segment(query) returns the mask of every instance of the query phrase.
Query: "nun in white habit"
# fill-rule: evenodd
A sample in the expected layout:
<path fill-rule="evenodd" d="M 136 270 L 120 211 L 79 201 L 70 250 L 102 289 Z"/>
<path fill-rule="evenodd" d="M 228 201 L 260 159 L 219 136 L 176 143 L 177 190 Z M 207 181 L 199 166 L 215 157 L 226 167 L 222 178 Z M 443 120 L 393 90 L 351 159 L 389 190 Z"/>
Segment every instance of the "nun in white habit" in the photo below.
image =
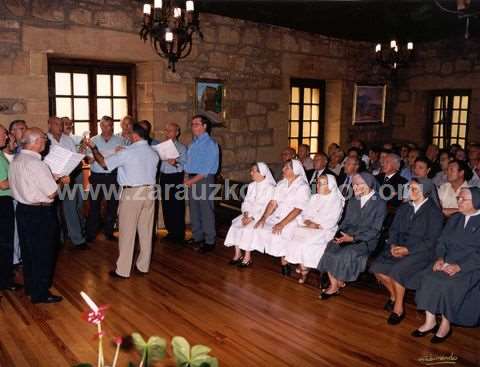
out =
<path fill-rule="evenodd" d="M 234 219 L 231 226 L 228 231 L 224 244 L 227 247 L 235 246 L 235 253 L 233 259 L 228 263 L 231 265 L 237 265 L 240 267 L 248 267 L 251 263 L 252 240 L 254 229 L 255 221 L 258 221 L 264 212 L 267 205 L 273 197 L 276 183 L 267 164 L 261 162 L 253 164 L 250 170 L 250 175 L 253 181 L 248 186 L 246 195 L 241 208 L 242 214 Z M 242 256 L 241 250 L 245 251 L 245 255 Z"/>
<path fill-rule="evenodd" d="M 284 258 L 287 249 L 288 243 L 292 240 L 298 217 L 305 208 L 310 198 L 310 188 L 302 164 L 297 160 L 288 160 L 284 165 L 282 170 L 284 178 L 277 184 L 273 198 L 268 205 L 260 220 L 255 225 L 253 247 L 257 250 L 276 257 L 282 257 L 282 274 L 288 276 L 289 272 L 288 264 Z"/>
<path fill-rule="evenodd" d="M 292 241 L 289 242 L 285 259 L 292 264 L 299 264 L 297 271 L 301 276 L 298 283 L 304 283 L 308 274 L 310 268 L 316 268 L 322 256 L 329 241 L 333 239 L 338 227 L 345 201 L 344 197 L 339 190 L 334 176 L 329 174 L 320 176 L 317 180 L 317 194 L 312 195 L 305 209 L 299 217 L 299 224 L 295 229 Z"/>

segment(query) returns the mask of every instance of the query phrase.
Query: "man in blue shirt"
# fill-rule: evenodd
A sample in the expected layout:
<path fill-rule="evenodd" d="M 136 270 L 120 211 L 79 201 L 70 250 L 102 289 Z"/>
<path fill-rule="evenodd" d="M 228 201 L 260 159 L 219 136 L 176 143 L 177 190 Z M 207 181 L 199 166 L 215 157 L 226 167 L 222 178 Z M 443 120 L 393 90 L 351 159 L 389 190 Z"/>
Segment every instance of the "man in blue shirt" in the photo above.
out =
<path fill-rule="evenodd" d="M 216 233 L 215 226 L 214 199 L 210 197 L 214 188 L 215 176 L 219 167 L 219 148 L 217 143 L 210 137 L 209 132 L 211 124 L 210 120 L 201 115 L 197 115 L 192 118 L 191 127 L 194 138 L 187 151 L 187 160 L 185 166 L 185 170 L 188 176 L 184 182 L 188 189 L 193 242 L 202 253 L 214 250 Z"/>
<path fill-rule="evenodd" d="M 183 195 L 181 195 L 184 179 L 184 165 L 186 162 L 186 147 L 177 140 L 180 135 L 180 127 L 174 123 L 168 123 L 165 128 L 165 137 L 172 140 L 179 154 L 179 158 L 162 161 L 160 169 L 160 184 L 162 195 L 162 206 L 164 222 L 166 228 L 168 232 L 166 239 L 175 243 L 183 243 L 185 231 L 185 204 Z"/>
<path fill-rule="evenodd" d="M 129 278 L 132 266 L 136 236 L 138 232 L 140 251 L 136 261 L 136 271 L 144 275 L 149 271 L 152 249 L 152 235 L 154 222 L 155 192 L 156 177 L 159 160 L 158 154 L 150 147 L 147 141 L 148 137 L 147 132 L 140 124 L 134 122 L 130 136 L 131 145 L 105 159 L 96 147 L 92 149 L 94 156 L 99 165 L 105 169 L 111 170 L 118 169 L 118 182 L 122 189 L 118 213 L 119 217 L 119 255 L 116 265 L 116 269 L 109 273 L 112 277 L 123 278 Z"/>

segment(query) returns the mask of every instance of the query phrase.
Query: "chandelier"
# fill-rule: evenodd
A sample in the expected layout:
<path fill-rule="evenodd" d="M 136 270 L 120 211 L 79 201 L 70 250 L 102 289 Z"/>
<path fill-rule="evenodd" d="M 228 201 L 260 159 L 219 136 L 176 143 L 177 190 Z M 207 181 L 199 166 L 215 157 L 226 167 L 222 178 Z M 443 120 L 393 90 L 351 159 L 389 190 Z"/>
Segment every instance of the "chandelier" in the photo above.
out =
<path fill-rule="evenodd" d="M 456 0 L 456 10 L 449 9 L 442 5 L 438 0 L 433 0 L 438 8 L 446 13 L 450 14 L 455 15 L 460 19 L 466 19 L 465 28 L 465 33 L 464 35 L 465 39 L 469 39 L 470 35 L 470 18 L 475 19 L 480 15 L 480 11 L 473 9 L 471 9 L 471 0 Z"/>
<path fill-rule="evenodd" d="M 192 47 L 192 36 L 196 31 L 202 39 L 203 37 L 199 27 L 199 19 L 198 12 L 194 12 L 194 0 L 181 1 L 185 6 L 184 8 L 180 7 L 179 1 L 171 0 L 155 0 L 153 6 L 149 3 L 144 4 L 143 11 L 144 14 L 142 27 L 140 31 L 140 38 L 146 42 L 149 39 L 153 48 L 158 55 L 168 60 L 168 68 L 175 72 L 175 65 L 177 61 L 186 57 L 190 54 Z"/>
<path fill-rule="evenodd" d="M 390 40 L 390 47 L 382 47 L 382 43 L 378 43 L 375 48 L 376 60 L 379 64 L 394 71 L 396 71 L 399 67 L 403 66 L 407 66 L 413 57 L 413 42 L 409 42 L 402 47 L 394 40 Z"/>

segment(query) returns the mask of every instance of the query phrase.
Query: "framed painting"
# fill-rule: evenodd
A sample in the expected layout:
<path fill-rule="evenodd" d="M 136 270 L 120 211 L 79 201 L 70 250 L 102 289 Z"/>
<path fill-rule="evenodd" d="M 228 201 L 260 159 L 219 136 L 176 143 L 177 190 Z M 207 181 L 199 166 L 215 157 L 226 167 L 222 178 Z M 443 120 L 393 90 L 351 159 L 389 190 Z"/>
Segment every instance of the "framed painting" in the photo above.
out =
<path fill-rule="evenodd" d="M 353 118 L 353 124 L 356 125 L 381 123 L 385 123 L 385 120 L 386 85 L 355 84 L 354 93 Z"/>
<path fill-rule="evenodd" d="M 197 79 L 195 85 L 195 113 L 205 114 L 211 121 L 213 125 L 223 125 L 225 116 L 224 103 L 225 89 L 223 81 L 212 79 Z"/>

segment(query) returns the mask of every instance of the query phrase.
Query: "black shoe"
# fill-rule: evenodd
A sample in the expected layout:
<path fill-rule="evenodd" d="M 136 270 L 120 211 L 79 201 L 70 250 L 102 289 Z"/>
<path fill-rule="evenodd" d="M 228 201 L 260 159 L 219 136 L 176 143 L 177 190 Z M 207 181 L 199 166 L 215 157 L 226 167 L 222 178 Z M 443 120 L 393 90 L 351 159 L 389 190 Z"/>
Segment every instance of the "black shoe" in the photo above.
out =
<path fill-rule="evenodd" d="M 244 257 L 239 257 L 239 258 L 235 260 L 236 259 L 232 259 L 227 263 L 230 265 L 238 265 L 242 262 L 243 258 Z"/>
<path fill-rule="evenodd" d="M 452 328 L 450 328 L 448 332 L 444 337 L 440 337 L 436 335 L 434 335 L 431 339 L 431 343 L 435 344 L 439 344 L 442 343 L 448 339 L 452 334 Z"/>
<path fill-rule="evenodd" d="M 192 239 L 184 241 L 185 245 L 193 247 L 194 250 L 196 251 L 200 250 L 200 249 L 204 244 L 204 242 L 202 241 L 196 241 Z"/>
<path fill-rule="evenodd" d="M 46 297 L 36 299 L 32 298 L 31 302 L 34 304 L 45 303 L 47 304 L 52 303 L 57 303 L 62 301 L 63 299 L 63 297 L 51 294 L 50 292 Z"/>
<path fill-rule="evenodd" d="M 394 312 L 392 312 L 387 320 L 387 323 L 391 325 L 396 325 L 400 323 L 404 318 L 405 316 L 405 312 L 404 312 L 400 315 L 399 315 Z"/>
<path fill-rule="evenodd" d="M 140 270 L 135 266 L 134 269 L 135 269 L 135 273 L 141 276 L 145 276 L 150 273 L 148 272 L 144 272 Z"/>
<path fill-rule="evenodd" d="M 321 273 L 320 280 L 320 288 L 323 289 L 327 289 L 330 285 L 330 281 L 328 277 L 328 273 L 324 272 L 325 273 Z"/>
<path fill-rule="evenodd" d="M 76 245 L 74 245 L 74 249 L 77 250 L 88 250 L 89 248 L 88 244 L 86 242 Z"/>
<path fill-rule="evenodd" d="M 204 241 L 197 241 L 192 238 L 189 239 L 184 241 L 185 244 L 191 246 L 195 245 L 195 244 L 203 242 Z"/>
<path fill-rule="evenodd" d="M 204 244 L 200 247 L 199 252 L 203 254 L 213 251 L 215 249 L 215 245 L 214 244 L 212 245 Z"/>
<path fill-rule="evenodd" d="M 243 261 L 238 264 L 238 267 L 241 268 L 246 268 L 252 265 L 254 261 L 250 260 L 246 262 Z"/>
<path fill-rule="evenodd" d="M 108 273 L 111 277 L 121 279 L 128 279 L 129 277 L 122 276 L 117 273 L 116 270 L 112 270 Z"/>
<path fill-rule="evenodd" d="M 4 290 L 13 291 L 13 292 L 21 289 L 24 287 L 23 284 L 20 284 L 18 283 L 13 282 L 4 288 L 0 288 L 0 290 Z"/>
<path fill-rule="evenodd" d="M 329 294 L 323 291 L 320 293 L 319 298 L 322 300 L 327 300 L 332 297 L 337 296 L 340 294 L 339 290 L 336 291 L 336 292 Z"/>
<path fill-rule="evenodd" d="M 286 265 L 282 265 L 281 270 L 282 275 L 285 276 L 289 276 L 291 272 L 291 270 L 288 264 Z"/>
<path fill-rule="evenodd" d="M 393 300 L 389 299 L 385 304 L 384 306 L 384 310 L 391 312 L 393 312 L 394 304 L 395 302 Z"/>
<path fill-rule="evenodd" d="M 434 327 L 430 329 L 425 331 L 421 331 L 417 329 L 412 332 L 411 335 L 412 336 L 417 338 L 422 337 L 430 333 L 435 333 L 438 331 L 439 325 L 435 325 Z"/>

